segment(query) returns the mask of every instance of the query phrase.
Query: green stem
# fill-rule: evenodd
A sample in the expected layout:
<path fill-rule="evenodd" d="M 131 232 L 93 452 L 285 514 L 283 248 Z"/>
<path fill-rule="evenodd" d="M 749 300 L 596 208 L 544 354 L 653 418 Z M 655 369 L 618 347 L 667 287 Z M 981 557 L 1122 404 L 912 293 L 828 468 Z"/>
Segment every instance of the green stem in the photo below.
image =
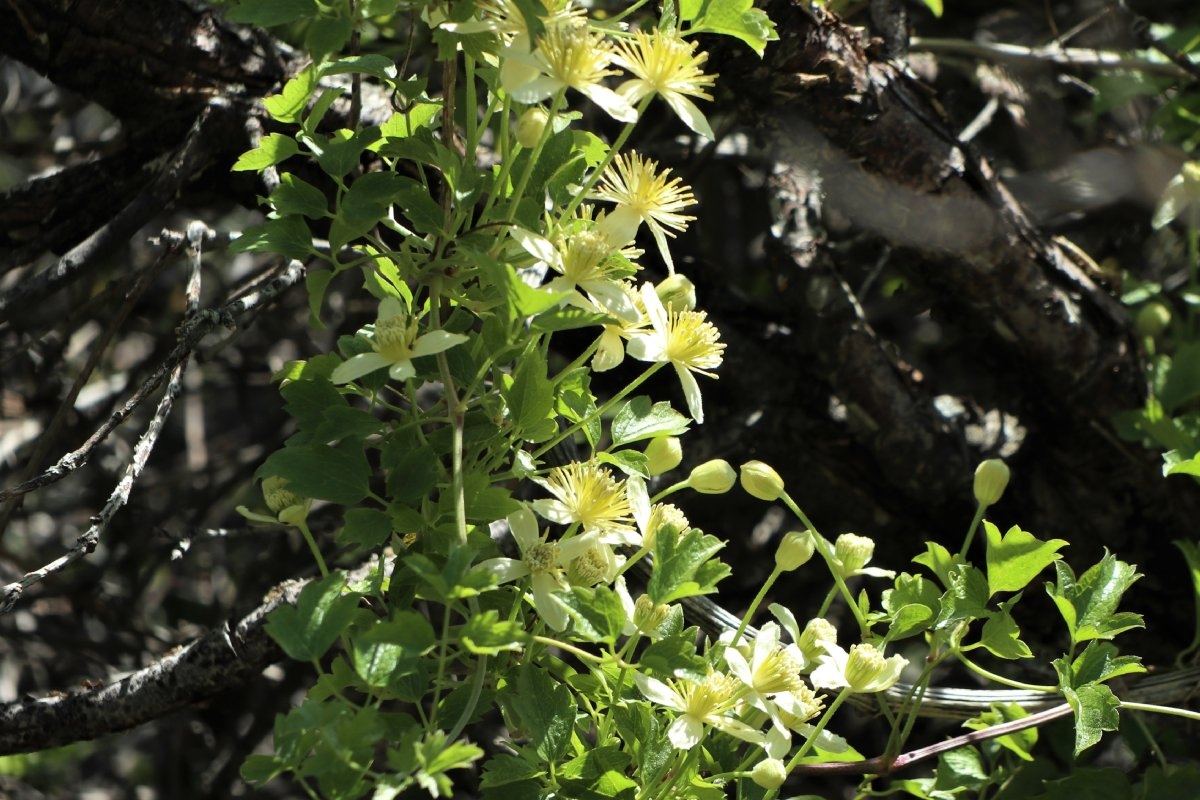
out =
<path fill-rule="evenodd" d="M 522 174 L 509 199 L 509 205 L 504 221 L 510 224 L 515 217 L 518 207 L 530 180 L 538 159 L 553 132 L 553 121 L 562 107 L 566 90 L 564 88 L 556 93 L 553 98 L 548 113 L 547 123 L 537 143 L 531 152 L 528 161 Z"/>
<path fill-rule="evenodd" d="M 1136 711 L 1140 711 L 1175 716 L 1196 721 L 1200 721 L 1200 713 L 1178 708 L 1127 701 L 1120 701 L 1120 708 Z"/>
<path fill-rule="evenodd" d="M 615 158 L 629 137 L 638 122 L 634 121 L 626 124 L 609 150 L 604 159 L 592 173 L 581 189 L 568 204 L 559 217 L 561 223 L 569 219 L 575 210 L 588 196 L 607 168 Z M 652 94 L 646 96 L 639 104 L 637 109 L 639 119 L 653 98 Z"/>
<path fill-rule="evenodd" d="M 954 651 L 954 655 L 957 660 L 969 669 L 993 682 L 1006 686 L 1027 691 L 1042 692 L 1053 694 L 1058 694 L 1058 687 L 1053 685 L 1039 685 L 1013 680 L 992 672 L 974 662 L 958 651 Z"/>
<path fill-rule="evenodd" d="M 328 577 L 329 571 L 326 563 L 313 535 L 307 525 L 307 521 L 302 519 L 296 524 L 301 532 L 316 562 L 322 577 Z"/>
<path fill-rule="evenodd" d="M 531 454 L 535 459 L 540 457 L 557 445 L 595 419 L 600 417 L 615 405 L 626 397 L 665 365 L 665 362 L 658 362 L 651 365 L 645 372 L 608 400 L 594 412 L 586 416 L 561 432 Z"/>
<path fill-rule="evenodd" d="M 960 559 L 965 560 L 974 536 L 988 506 L 979 502 L 972 521 L 969 527 L 959 554 Z"/>
<path fill-rule="evenodd" d="M 739 626 L 735 632 L 728 646 L 735 647 L 745 631 L 751 619 L 773 585 L 784 571 L 777 565 L 765 581 L 742 618 Z"/>
<path fill-rule="evenodd" d="M 849 687 L 842 689 L 827 709 L 804 743 L 794 756 L 789 760 L 786 766 L 786 772 L 790 774 L 793 770 L 808 753 L 814 745 L 817 738 L 823 731 L 839 708 L 852 692 Z M 778 795 L 779 789 L 772 789 L 767 791 L 761 800 L 774 800 Z"/>
<path fill-rule="evenodd" d="M 864 637 L 869 631 L 869 626 L 857 602 L 845 582 L 834 554 L 832 545 L 820 534 L 815 526 L 803 511 L 787 492 L 783 491 L 779 496 L 806 528 L 812 532 L 817 551 L 821 555 L 834 579 L 838 589 L 842 595 L 856 620 Z"/>

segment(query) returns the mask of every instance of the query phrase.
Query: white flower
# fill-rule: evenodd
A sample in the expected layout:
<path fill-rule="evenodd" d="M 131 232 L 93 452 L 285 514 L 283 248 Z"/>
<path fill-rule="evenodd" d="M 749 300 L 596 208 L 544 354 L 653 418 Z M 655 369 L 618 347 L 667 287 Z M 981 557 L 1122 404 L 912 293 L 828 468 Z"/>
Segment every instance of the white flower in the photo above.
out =
<path fill-rule="evenodd" d="M 646 223 L 652 234 L 670 274 L 674 275 L 674 264 L 665 238 L 676 235 L 671 231 L 683 231 L 694 217 L 679 212 L 696 201 L 690 189 L 681 183 L 679 178 L 668 179 L 670 169 L 659 172 L 657 162 L 645 159 L 636 153 L 626 155 L 618 155 L 603 173 L 601 183 L 594 194 L 595 198 L 618 204 L 616 209 L 598 222 L 598 229 L 607 236 L 615 247 L 622 247 L 633 241 L 642 222 Z"/>
<path fill-rule="evenodd" d="M 466 335 L 436 329 L 417 336 L 419 320 L 409 317 L 399 299 L 388 297 L 381 302 L 376 323 L 367 333 L 374 351 L 356 355 L 345 361 L 333 371 L 331 379 L 334 384 L 344 384 L 382 368 L 388 368 L 390 376 L 396 380 L 408 380 L 417 374 L 411 359 L 440 353 L 468 340 Z"/>
<path fill-rule="evenodd" d="M 545 238 L 519 228 L 514 228 L 511 233 L 524 250 L 539 260 L 537 266 L 554 270 L 559 275 L 546 284 L 545 288 L 550 291 L 569 294 L 565 302 L 585 310 L 610 314 L 625 322 L 639 322 L 642 315 L 609 262 L 610 257 L 617 251 L 602 234 L 592 229 L 584 229 L 561 238 L 557 247 Z M 580 291 L 588 293 L 586 299 Z"/>
<path fill-rule="evenodd" d="M 639 690 L 649 700 L 677 711 L 678 715 L 668 728 L 668 739 L 676 749 L 688 750 L 697 746 L 703 738 L 705 725 L 712 726 L 743 740 L 762 745 L 767 739 L 760 731 L 726 714 L 737 706 L 738 681 L 731 676 L 711 671 L 703 681 L 683 679 L 666 683 L 640 673 L 634 673 L 634 680 Z"/>
<path fill-rule="evenodd" d="M 834 549 L 835 560 L 840 569 L 843 578 L 861 575 L 876 577 L 895 578 L 895 571 L 866 566 L 873 557 L 875 542 L 870 538 L 851 533 L 847 533 L 839 536 L 835 542 Z"/>
<path fill-rule="evenodd" d="M 534 608 L 553 630 L 565 630 L 570 618 L 565 607 L 555 595 L 569 588 L 563 574 L 565 568 L 576 558 L 589 551 L 598 541 L 596 534 L 586 534 L 557 542 L 549 542 L 544 534 L 539 535 L 537 520 L 529 509 L 523 506 L 507 518 L 509 527 L 521 553 L 521 559 L 495 558 L 482 561 L 475 568 L 491 571 L 501 584 L 530 575 Z"/>
<path fill-rule="evenodd" d="M 653 286 L 646 282 L 640 293 L 653 330 L 635 332 L 626 349 L 631 357 L 642 361 L 671 363 L 678 375 L 691 416 L 700 424 L 704 420 L 701 392 L 693 373 L 715 378 L 712 371 L 721 365 L 725 344 L 719 341 L 719 332 L 702 311 L 678 311 L 665 309 Z"/>
<path fill-rule="evenodd" d="M 635 31 L 633 41 L 618 41 L 614 61 L 624 67 L 636 77 L 621 84 L 617 91 L 631 104 L 635 105 L 648 94 L 659 94 L 685 124 L 695 132 L 711 139 L 715 137 L 704 115 L 687 96 L 708 100 L 713 98 L 705 90 L 713 85 L 717 76 L 703 74 L 701 68 L 707 59 L 707 53 L 696 54 L 697 43 L 686 43 L 678 33 L 656 30 L 651 33 Z"/>
<path fill-rule="evenodd" d="M 546 478 L 532 478 L 536 483 L 554 495 L 554 499 L 537 500 L 532 503 L 534 510 L 545 519 L 564 525 L 579 524 L 585 532 L 597 531 L 605 543 L 641 546 L 641 537 L 631 523 L 631 510 L 624 484 L 615 478 L 609 470 L 594 461 L 576 462 L 552 469 Z"/>
<path fill-rule="evenodd" d="M 838 645 L 825 643 L 825 654 L 820 657 L 821 664 L 810 674 L 813 684 L 819 688 L 832 689 L 847 688 L 854 693 L 873 693 L 883 691 L 896 683 L 908 661 L 900 655 L 894 655 L 887 659 L 875 646 L 866 643 L 853 645 L 848 653 Z"/>

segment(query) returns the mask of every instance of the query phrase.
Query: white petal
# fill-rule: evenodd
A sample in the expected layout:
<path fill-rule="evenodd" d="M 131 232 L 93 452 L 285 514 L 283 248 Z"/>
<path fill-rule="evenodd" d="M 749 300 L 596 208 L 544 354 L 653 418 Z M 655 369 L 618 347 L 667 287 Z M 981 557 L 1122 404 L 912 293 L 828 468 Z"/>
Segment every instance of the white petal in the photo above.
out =
<path fill-rule="evenodd" d="M 599 543 L 599 532 L 592 531 L 558 542 L 558 549 L 560 556 L 560 562 L 564 565 L 585 553 Z"/>
<path fill-rule="evenodd" d="M 753 674 L 749 664 L 741 652 L 735 648 L 727 648 L 724 652 L 724 656 L 732 674 L 747 686 L 753 686 Z"/>
<path fill-rule="evenodd" d="M 533 548 L 540 540 L 537 521 L 533 513 L 526 506 L 522 506 L 508 515 L 507 519 L 510 531 L 519 548 L 523 553 Z"/>
<path fill-rule="evenodd" d="M 641 332 L 633 334 L 624 349 L 628 356 L 637 360 L 651 362 L 661 362 L 666 360 L 664 349 L 665 342 L 661 336 L 652 332 Z"/>
<path fill-rule="evenodd" d="M 641 216 L 629 206 L 619 205 L 611 213 L 607 214 L 597 224 L 596 228 L 605 238 L 610 247 L 614 249 L 620 249 L 632 243 L 635 239 L 642 220 Z"/>
<path fill-rule="evenodd" d="M 681 697 L 666 684 L 654 678 L 636 671 L 633 676 L 634 681 L 642 695 L 652 702 L 677 710 L 682 708 Z"/>
<path fill-rule="evenodd" d="M 1188 194 L 1185 187 L 1183 175 L 1179 173 L 1167 184 L 1152 220 L 1152 227 L 1156 230 L 1166 226 L 1180 214 L 1188 204 Z"/>
<path fill-rule="evenodd" d="M 587 84 L 579 90 L 594 103 L 599 106 L 611 116 L 619 121 L 628 123 L 637 122 L 638 118 L 637 110 L 620 95 L 604 86 L 597 84 Z"/>
<path fill-rule="evenodd" d="M 670 276 L 675 274 L 674 265 L 668 245 L 665 231 L 662 226 L 652 221 L 647 224 L 656 242 L 662 258 L 668 269 Z"/>
<path fill-rule="evenodd" d="M 769 604 L 770 611 L 788 632 L 794 642 L 798 641 L 800 637 L 800 630 L 796 619 L 793 613 L 787 608 L 779 604 Z"/>
<path fill-rule="evenodd" d="M 561 588 L 560 584 L 550 575 L 546 573 L 534 574 L 532 581 L 535 608 L 549 627 L 556 631 L 560 631 L 566 628 L 569 622 L 569 616 L 564 605 L 555 597 L 555 591 Z"/>
<path fill-rule="evenodd" d="M 664 306 L 654 287 L 651 283 L 647 282 L 641 286 L 640 293 L 649 318 L 654 329 L 664 341 L 669 331 L 669 323 L 667 314 Z"/>
<path fill-rule="evenodd" d="M 560 524 L 569 524 L 573 521 L 573 517 L 565 505 L 560 500 L 542 499 L 533 501 L 531 505 L 534 510 L 539 515 L 546 520 Z"/>
<path fill-rule="evenodd" d="M 377 320 L 384 320 L 391 319 L 398 316 L 405 316 L 407 313 L 405 306 L 398 298 L 391 296 L 387 296 L 381 301 L 378 311 Z"/>
<path fill-rule="evenodd" d="M 623 362 L 625 352 L 624 343 L 619 334 L 614 331 L 606 330 L 601 334 L 599 344 L 592 362 L 592 369 L 596 372 L 603 372 L 614 368 Z"/>
<path fill-rule="evenodd" d="M 681 383 L 690 414 L 697 423 L 703 423 L 704 419 L 701 392 L 695 377 L 686 367 L 675 365 L 676 371 Z"/>
<path fill-rule="evenodd" d="M 663 97 L 683 122 L 694 132 L 711 140 L 715 140 L 715 136 L 704 114 L 685 96 L 675 93 L 669 93 Z"/>
<path fill-rule="evenodd" d="M 515 101 L 525 104 L 532 104 L 540 102 L 549 98 L 563 86 L 562 82 L 548 76 L 530 78 L 528 81 L 511 89 L 510 93 Z M 531 74 L 536 75 L 540 71 L 536 68 L 530 67 L 521 74 L 526 76 Z"/>
<path fill-rule="evenodd" d="M 389 370 L 389 374 L 391 378 L 398 381 L 402 381 L 410 379 L 416 375 L 415 368 L 411 360 L 406 358 L 399 361 L 393 362 Z"/>
<path fill-rule="evenodd" d="M 331 382 L 335 384 L 342 384 L 351 382 L 358 378 L 382 368 L 390 366 L 391 362 L 379 353 L 373 351 L 356 355 L 336 367 L 331 376 Z"/>
<path fill-rule="evenodd" d="M 496 576 L 498 583 L 505 583 L 519 578 L 529 574 L 528 566 L 523 562 L 513 558 L 500 558 L 486 559 L 473 568 L 488 571 Z"/>
<path fill-rule="evenodd" d="M 469 337 L 463 334 L 452 333 L 444 330 L 434 330 L 426 333 L 419 337 L 413 344 L 411 351 L 414 358 L 439 353 L 467 341 Z"/>
<path fill-rule="evenodd" d="M 703 726 L 699 721 L 688 715 L 681 715 L 674 720 L 668 730 L 668 739 L 675 748 L 683 750 L 690 750 L 698 745 L 703 736 Z"/>
<path fill-rule="evenodd" d="M 635 323 L 639 321 L 640 315 L 636 307 L 624 290 L 614 281 L 584 281 L 580 285 L 604 310 L 624 321 Z"/>
<path fill-rule="evenodd" d="M 626 494 L 633 516 L 638 526 L 645 532 L 649 522 L 651 511 L 651 505 L 645 482 L 640 476 L 629 476 L 625 483 Z"/>
<path fill-rule="evenodd" d="M 545 238 L 529 231 L 514 226 L 510 228 L 510 233 L 526 252 L 538 259 L 538 261 L 549 265 L 561 264 L 561 257 L 551 242 Z"/>

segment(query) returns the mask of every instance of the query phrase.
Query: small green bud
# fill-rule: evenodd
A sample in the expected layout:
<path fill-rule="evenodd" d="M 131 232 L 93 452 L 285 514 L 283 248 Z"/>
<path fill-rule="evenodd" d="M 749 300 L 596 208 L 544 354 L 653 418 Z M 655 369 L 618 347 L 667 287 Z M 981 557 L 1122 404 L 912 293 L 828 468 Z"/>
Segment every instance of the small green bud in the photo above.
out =
<path fill-rule="evenodd" d="M 1170 308 L 1161 302 L 1152 302 L 1142 307 L 1138 312 L 1135 318 L 1135 329 L 1141 336 L 1155 338 L 1162 334 L 1172 320 L 1172 314 Z"/>
<path fill-rule="evenodd" d="M 793 571 L 809 561 L 814 554 L 815 544 L 811 531 L 791 531 L 785 534 L 779 545 L 775 554 L 775 560 L 777 567 L 784 571 Z"/>
<path fill-rule="evenodd" d="M 647 594 L 642 594 L 637 599 L 633 616 L 633 622 L 638 631 L 649 636 L 653 636 L 668 618 L 671 612 L 670 606 L 666 604 L 656 604 Z"/>
<path fill-rule="evenodd" d="M 974 482 L 974 496 L 979 504 L 986 507 L 995 504 L 1002 496 L 1008 484 L 1010 477 L 1010 470 L 1002 460 L 996 459 L 989 459 L 980 463 L 975 471 Z"/>
<path fill-rule="evenodd" d="M 672 436 L 659 436 L 650 440 L 644 451 L 648 461 L 647 467 L 651 476 L 656 476 L 669 471 L 678 466 L 682 460 L 682 450 L 679 438 Z"/>
<path fill-rule="evenodd" d="M 522 147 L 529 148 L 535 147 L 542 136 L 549 119 L 548 113 L 540 107 L 534 107 L 527 109 L 517 120 L 515 135 L 518 142 Z"/>
<path fill-rule="evenodd" d="M 764 789 L 771 790 L 780 788 L 786 780 L 788 775 L 786 765 L 778 759 L 768 758 L 757 763 L 750 774 L 755 784 Z"/>
<path fill-rule="evenodd" d="M 872 539 L 851 533 L 847 533 L 838 537 L 834 545 L 835 556 L 842 566 L 843 570 L 843 577 L 851 575 L 864 568 L 872 559 L 875 545 Z"/>
<path fill-rule="evenodd" d="M 697 302 L 695 287 L 693 283 L 683 275 L 677 273 L 670 276 L 658 284 L 655 288 L 656 293 L 665 307 L 669 307 L 677 312 L 694 310 Z"/>
<path fill-rule="evenodd" d="M 759 499 L 770 501 L 777 500 L 784 490 L 784 481 L 773 468 L 761 461 L 753 460 L 742 465 L 740 478 L 742 486 L 746 492 Z"/>
<path fill-rule="evenodd" d="M 279 476 L 269 476 L 263 480 L 261 488 L 265 503 L 270 511 L 282 522 L 295 525 L 306 518 L 311 501 L 291 489 L 287 480 Z"/>
<path fill-rule="evenodd" d="M 694 468 L 689 475 L 688 484 L 693 490 L 705 494 L 723 494 L 731 490 L 737 480 L 737 473 L 729 463 L 722 459 L 713 459 Z"/>

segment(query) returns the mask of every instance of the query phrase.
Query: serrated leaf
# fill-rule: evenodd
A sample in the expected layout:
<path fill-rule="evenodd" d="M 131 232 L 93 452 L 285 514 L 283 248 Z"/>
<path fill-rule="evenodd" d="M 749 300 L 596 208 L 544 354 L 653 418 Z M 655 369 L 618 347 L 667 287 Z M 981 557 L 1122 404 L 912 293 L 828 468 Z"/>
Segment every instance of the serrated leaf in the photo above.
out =
<path fill-rule="evenodd" d="M 337 533 L 337 542 L 346 545 L 357 545 L 369 548 L 375 548 L 387 542 L 392 533 L 391 519 L 387 513 L 376 509 L 358 507 L 349 509 L 345 512 L 343 528 Z"/>
<path fill-rule="evenodd" d="M 572 631 L 575 635 L 587 641 L 613 643 L 621 635 L 623 627 L 627 620 L 626 613 L 617 594 L 605 585 L 592 588 L 572 587 L 571 592 L 560 596 L 574 624 Z"/>
<path fill-rule="evenodd" d="M 576 713 L 575 699 L 569 688 L 555 680 L 544 670 L 531 666 L 523 666 L 518 672 L 514 692 L 509 699 L 511 709 L 519 719 L 521 727 L 540 757 L 549 762 L 554 762 L 562 758 L 569 746 Z"/>
<path fill-rule="evenodd" d="M 968 565 L 960 564 L 949 574 L 949 587 L 940 599 L 941 608 L 934 627 L 940 629 L 951 627 L 962 621 L 984 618 L 990 615 L 986 605 L 990 596 L 986 579 L 981 571 Z"/>
<path fill-rule="evenodd" d="M 1071 664 L 1072 676 L 1072 686 L 1077 687 L 1091 683 L 1104 682 L 1123 675 L 1145 673 L 1146 671 L 1138 656 L 1120 656 L 1116 647 L 1108 642 L 1092 641 Z"/>
<path fill-rule="evenodd" d="M 1061 561 L 1055 563 L 1057 581 L 1054 585 L 1046 584 L 1047 591 L 1067 623 L 1074 643 L 1097 639 L 1110 639 L 1121 632 L 1143 625 L 1140 614 L 1115 611 L 1125 592 L 1140 576 L 1133 566 L 1119 560 L 1107 551 L 1103 558 L 1089 569 L 1077 580 L 1069 566 Z"/>
<path fill-rule="evenodd" d="M 1158 396 L 1165 413 L 1169 415 L 1182 406 L 1200 396 L 1200 342 L 1187 342 L 1178 346 L 1170 363 L 1170 368 L 1166 376 L 1166 382 Z"/>
<path fill-rule="evenodd" d="M 314 67 L 310 65 L 288 81 L 280 94 L 264 98 L 264 106 L 273 118 L 281 122 L 299 124 L 307 104 L 318 84 L 318 78 Z"/>
<path fill-rule="evenodd" d="M 686 432 L 690 420 L 672 408 L 669 403 L 664 401 L 652 404 L 650 398 L 645 396 L 638 396 L 619 407 L 611 423 L 611 434 L 614 448 L 637 441 L 662 436 L 678 436 Z"/>
<path fill-rule="evenodd" d="M 394 79 L 397 73 L 395 62 L 390 58 L 384 55 L 375 53 L 355 56 L 347 56 L 328 63 L 321 68 L 322 76 L 358 73 L 374 76 L 382 81 Z"/>
<path fill-rule="evenodd" d="M 481 788 L 492 788 L 517 782 L 530 780 L 543 776 L 546 772 L 537 766 L 522 758 L 505 754 L 499 754 L 488 760 L 484 765 L 484 769 L 480 784 Z"/>
<path fill-rule="evenodd" d="M 524 626 L 514 621 L 500 620 L 497 610 L 489 609 L 481 613 L 471 615 L 459 632 L 458 638 L 470 652 L 481 655 L 495 655 L 503 651 L 519 650 L 527 644 L 530 637 Z"/>
<path fill-rule="evenodd" d="M 554 391 L 547 374 L 547 365 L 544 355 L 535 347 L 527 351 L 513 373 L 513 380 L 503 393 L 515 428 L 519 435 L 547 419 L 554 405 Z"/>
<path fill-rule="evenodd" d="M 1082 798 L 1089 800 L 1133 800 L 1135 794 L 1128 778 L 1122 771 L 1114 768 L 1091 768 L 1077 767 L 1066 776 L 1044 781 L 1035 800 L 1078 800 Z M 1145 800 L 1167 800 L 1161 796 L 1155 794 L 1137 794 Z"/>
<path fill-rule="evenodd" d="M 621 450 L 616 452 L 605 451 L 597 454 L 597 460 L 615 466 L 628 476 L 638 476 L 646 479 L 650 479 L 649 468 L 649 459 L 644 453 L 633 450 Z"/>
<path fill-rule="evenodd" d="M 280 393 L 285 400 L 285 409 L 297 422 L 301 430 L 314 429 L 319 426 L 328 410 L 337 407 L 348 407 L 345 399 L 328 380 L 308 379 L 306 380 L 294 380 L 280 388 Z"/>
<path fill-rule="evenodd" d="M 395 112 L 381 127 L 381 142 L 374 147 L 381 147 L 390 139 L 403 139 L 412 135 L 415 131 L 429 126 L 438 116 L 442 108 L 440 104 L 429 102 L 415 103 L 407 112 Z"/>
<path fill-rule="evenodd" d="M 357 605 L 357 594 L 343 593 L 346 577 L 340 573 L 333 573 L 304 587 L 295 606 L 283 605 L 271 612 L 265 625 L 267 631 L 292 659 L 310 661 L 321 657 L 352 621 Z"/>
<path fill-rule="evenodd" d="M 378 688 L 386 687 L 401 662 L 414 659 L 430 651 L 437 644 L 437 637 L 432 626 L 424 616 L 412 611 L 398 611 L 390 619 L 374 621 L 367 630 L 353 637 L 353 652 L 355 671 L 370 686 Z"/>
<path fill-rule="evenodd" d="M 289 259 L 305 259 L 315 252 L 312 245 L 312 235 L 302 217 L 293 215 L 277 219 L 268 219 L 264 223 L 245 229 L 240 236 L 230 242 L 230 251 L 235 252 L 275 253 Z"/>
<path fill-rule="evenodd" d="M 271 133 L 261 138 L 257 147 L 242 154 L 232 167 L 232 171 L 259 171 L 278 164 L 290 157 L 300 152 L 299 146 L 294 138 L 278 133 Z"/>
<path fill-rule="evenodd" d="M 981 714 L 974 718 L 963 723 L 964 727 L 973 730 L 985 730 L 990 727 L 1025 718 L 1030 714 L 1014 702 L 1004 704 L 993 704 L 990 710 Z M 993 739 L 996 743 L 1013 753 L 1025 761 L 1034 761 L 1032 751 L 1038 740 L 1038 727 L 1030 727 Z"/>
<path fill-rule="evenodd" d="M 984 520 L 986 543 L 987 580 L 991 594 L 1003 591 L 1011 592 L 1023 590 L 1042 570 L 1061 557 L 1056 551 L 1069 544 L 1066 540 L 1054 539 L 1044 542 L 1015 525 L 1002 536 L 996 525 Z"/>
<path fill-rule="evenodd" d="M 605 314 L 586 311 L 582 309 L 571 307 L 553 308 L 534 317 L 530 324 L 533 329 L 550 333 L 587 327 L 600 326 L 613 319 Z"/>
<path fill-rule="evenodd" d="M 933 609 L 921 604 L 909 604 L 899 608 L 894 614 L 889 624 L 887 639 L 891 641 L 896 641 L 921 632 L 929 628 L 935 615 Z"/>
<path fill-rule="evenodd" d="M 284 173 L 280 178 L 280 183 L 268 200 L 278 215 L 285 216 L 293 214 L 306 216 L 311 219 L 319 219 L 327 215 L 327 200 L 324 194 L 315 187 L 290 173 Z"/>
<path fill-rule="evenodd" d="M 950 577 L 957 565 L 963 563 L 961 559 L 950 553 L 943 545 L 929 540 L 926 544 L 926 552 L 914 557 L 912 561 L 931 570 L 944 587 L 949 587 Z"/>
<path fill-rule="evenodd" d="M 1001 605 L 1000 610 L 992 612 L 983 625 L 980 641 L 987 650 L 998 657 L 1008 659 L 1032 658 L 1032 653 L 1028 646 L 1020 639 L 1020 629 L 1011 614 L 1011 608 L 1021 596 L 1017 595 Z"/>
<path fill-rule="evenodd" d="M 379 127 L 370 126 L 354 131 L 343 129 L 336 131 L 325 140 L 320 152 L 316 154 L 317 162 L 327 174 L 338 180 L 342 179 L 358 166 L 362 153 L 372 144 L 379 140 Z M 367 173 L 370 175 L 386 173 Z"/>
<path fill-rule="evenodd" d="M 353 30 L 353 21 L 348 17 L 340 17 L 320 16 L 311 22 L 306 31 L 304 44 L 315 62 L 322 62 L 330 55 L 343 49 L 348 41 Z"/>
<path fill-rule="evenodd" d="M 681 19 L 695 21 L 688 32 L 693 33 L 702 31 L 732 36 L 746 43 L 761 57 L 767 43 L 778 39 L 774 24 L 764 12 L 753 7 L 753 0 L 718 0 L 700 4 L 698 9 L 691 2 L 686 15 L 681 8 Z"/>
<path fill-rule="evenodd" d="M 289 446 L 273 453 L 255 473 L 259 478 L 275 474 L 288 480 L 291 489 L 303 496 L 348 506 L 356 504 L 367 496 L 371 470 L 361 446 L 355 443 L 337 447 L 321 444 Z"/>
<path fill-rule="evenodd" d="M 1104 731 L 1116 731 L 1119 726 L 1118 710 L 1121 704 L 1108 686 L 1101 684 L 1089 684 L 1075 689 L 1063 688 L 1064 697 L 1071 706 L 1075 717 L 1075 736 L 1074 755 L 1077 756 L 1085 750 L 1099 742 Z"/>
<path fill-rule="evenodd" d="M 686 597 L 715 591 L 717 581 L 729 574 L 729 567 L 712 558 L 725 545 L 721 541 L 696 529 L 689 529 L 678 536 L 656 536 L 654 546 L 654 569 L 647 586 L 647 593 L 656 604 L 668 603 Z M 715 568 L 704 569 L 711 559 Z"/>

